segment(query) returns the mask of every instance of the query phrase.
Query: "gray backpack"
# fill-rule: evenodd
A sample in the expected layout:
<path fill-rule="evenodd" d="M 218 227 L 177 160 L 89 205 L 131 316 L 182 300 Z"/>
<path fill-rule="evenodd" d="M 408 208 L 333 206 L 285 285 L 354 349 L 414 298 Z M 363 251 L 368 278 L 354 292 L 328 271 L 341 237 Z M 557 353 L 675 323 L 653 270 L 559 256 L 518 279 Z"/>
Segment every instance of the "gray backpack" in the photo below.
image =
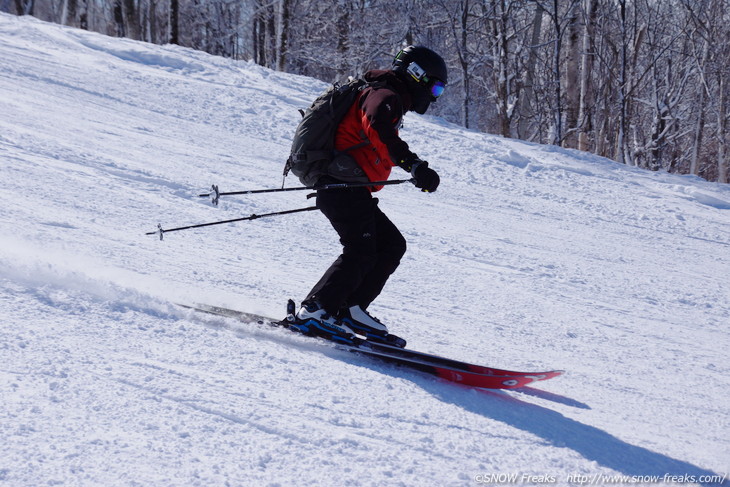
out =
<path fill-rule="evenodd" d="M 354 160 L 345 153 L 350 150 L 369 144 L 368 140 L 342 151 L 335 151 L 335 137 L 338 126 L 362 90 L 372 84 L 362 79 L 351 79 L 343 84 L 336 83 L 319 96 L 306 111 L 299 110 L 303 117 L 296 130 L 292 144 L 291 152 L 284 169 L 284 177 L 291 171 L 306 186 L 314 186 L 322 176 L 329 175 L 342 181 L 367 181 L 367 177 Z"/>

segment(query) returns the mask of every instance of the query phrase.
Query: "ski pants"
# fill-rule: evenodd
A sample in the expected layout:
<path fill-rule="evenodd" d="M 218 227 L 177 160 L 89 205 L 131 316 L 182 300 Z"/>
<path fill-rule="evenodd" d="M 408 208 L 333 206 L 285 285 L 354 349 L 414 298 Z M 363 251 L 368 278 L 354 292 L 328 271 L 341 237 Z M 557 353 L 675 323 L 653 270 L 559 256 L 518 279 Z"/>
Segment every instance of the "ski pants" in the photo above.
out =
<path fill-rule="evenodd" d="M 366 187 L 320 190 L 317 195 L 317 206 L 328 219 L 338 234 L 343 248 L 342 253 L 328 269 L 307 296 L 307 300 L 317 300 L 327 312 L 334 313 L 343 308 L 358 305 L 364 310 L 380 294 L 388 278 L 397 268 L 406 250 L 406 241 L 398 229 L 378 207 L 378 199 L 373 197 Z"/>

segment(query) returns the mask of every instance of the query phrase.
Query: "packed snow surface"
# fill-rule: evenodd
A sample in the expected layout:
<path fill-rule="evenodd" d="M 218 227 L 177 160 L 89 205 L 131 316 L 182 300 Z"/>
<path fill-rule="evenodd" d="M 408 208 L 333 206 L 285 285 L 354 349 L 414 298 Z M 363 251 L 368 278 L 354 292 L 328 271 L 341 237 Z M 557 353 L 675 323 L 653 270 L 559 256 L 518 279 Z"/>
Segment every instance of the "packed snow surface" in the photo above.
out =
<path fill-rule="evenodd" d="M 442 175 L 439 191 L 428 195 L 405 183 L 379 192 L 380 206 L 402 230 L 410 246 L 402 265 L 370 309 L 416 349 L 490 366 L 520 370 L 565 369 L 565 376 L 516 391 L 473 391 L 419 373 L 376 362 L 288 332 L 189 312 L 174 303 L 205 303 L 282 317 L 287 297 L 301 299 L 340 251 L 335 233 L 318 211 L 284 216 L 150 236 L 160 222 L 164 229 L 307 206 L 306 192 L 224 197 L 218 209 L 199 195 L 215 183 L 224 191 L 277 187 L 299 114 L 326 84 L 174 46 L 151 45 L 0 14 L 0 439 L 0 485 L 166 486 L 265 485 L 461 486 L 504 483 L 570 485 L 617 482 L 720 485 L 730 469 L 729 401 L 730 245 L 730 188 L 689 177 L 642 171 L 581 152 L 505 139 L 460 128 L 435 117 L 408 114 L 401 136 Z"/>

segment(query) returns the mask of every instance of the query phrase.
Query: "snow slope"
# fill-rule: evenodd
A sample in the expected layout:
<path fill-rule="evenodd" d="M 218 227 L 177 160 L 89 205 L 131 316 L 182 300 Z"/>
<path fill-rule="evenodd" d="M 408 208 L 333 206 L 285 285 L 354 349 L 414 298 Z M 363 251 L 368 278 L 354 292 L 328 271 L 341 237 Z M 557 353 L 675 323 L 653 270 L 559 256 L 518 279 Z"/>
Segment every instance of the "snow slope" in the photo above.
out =
<path fill-rule="evenodd" d="M 183 311 L 174 302 L 205 302 L 279 317 L 287 297 L 302 298 L 340 250 L 324 217 L 314 212 L 167 234 L 164 241 L 143 234 L 162 224 L 165 228 L 307 206 L 303 192 L 225 198 L 218 209 L 197 195 L 216 183 L 225 191 L 278 186 L 298 114 L 325 84 L 173 46 L 155 46 L 0 14 L 0 439 L 0 485 L 169 486 L 210 485 L 477 485 L 512 480 L 519 485 L 653 482 L 649 475 L 671 483 L 720 485 L 730 469 L 728 327 L 730 320 L 730 188 L 688 177 L 646 172 L 583 153 L 474 133 L 429 116 L 408 115 L 402 136 L 442 174 L 442 185 L 435 194 L 422 194 L 408 184 L 387 188 L 379 194 L 381 206 L 406 235 L 410 252 L 372 309 L 414 348 L 500 368 L 568 370 L 564 377 L 511 393 L 468 390 L 420 374 L 365 360 L 301 336 Z"/>

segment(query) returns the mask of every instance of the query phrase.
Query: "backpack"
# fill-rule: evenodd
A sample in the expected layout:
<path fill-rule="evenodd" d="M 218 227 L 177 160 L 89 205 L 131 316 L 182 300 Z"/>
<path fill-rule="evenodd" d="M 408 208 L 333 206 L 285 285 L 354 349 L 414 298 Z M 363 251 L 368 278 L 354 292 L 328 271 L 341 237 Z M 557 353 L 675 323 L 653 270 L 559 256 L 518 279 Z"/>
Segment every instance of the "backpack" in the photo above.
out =
<path fill-rule="evenodd" d="M 344 84 L 335 83 L 319 96 L 306 111 L 299 110 L 303 117 L 296 130 L 292 143 L 291 152 L 284 169 L 284 177 L 291 171 L 305 186 L 314 186 L 321 177 L 330 173 L 329 168 L 335 156 L 343 155 L 348 157 L 344 152 L 369 144 L 368 140 L 342 151 L 337 152 L 334 148 L 336 131 L 340 123 L 363 89 L 373 84 L 361 79 L 351 78 Z M 355 170 L 360 172 L 364 175 L 355 162 L 351 160 Z"/>

